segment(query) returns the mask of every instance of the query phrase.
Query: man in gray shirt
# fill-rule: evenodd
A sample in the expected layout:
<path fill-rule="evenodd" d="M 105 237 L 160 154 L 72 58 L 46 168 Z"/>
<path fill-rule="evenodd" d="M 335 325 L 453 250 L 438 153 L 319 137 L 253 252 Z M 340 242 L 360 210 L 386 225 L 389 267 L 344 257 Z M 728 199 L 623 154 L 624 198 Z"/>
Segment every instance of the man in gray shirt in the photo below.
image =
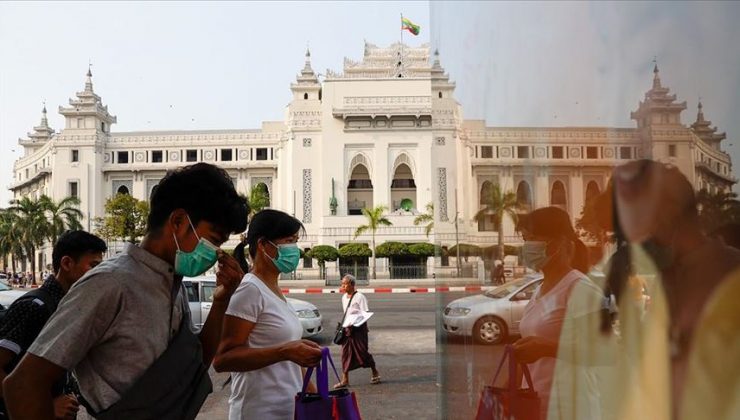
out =
<path fill-rule="evenodd" d="M 139 382 L 144 375 L 158 383 L 152 376 L 181 375 L 179 371 L 165 372 L 153 368 L 166 356 L 173 356 L 168 351 L 183 333 L 192 335 L 187 299 L 181 281 L 183 276 L 194 277 L 202 274 L 218 261 L 217 286 L 210 313 L 195 342 L 193 354 L 202 354 L 202 365 L 208 369 L 220 340 L 222 320 L 230 298 L 244 275 L 237 262 L 218 248 L 233 233 L 240 233 L 246 230 L 248 207 L 245 199 L 237 194 L 228 173 L 212 165 L 200 163 L 167 173 L 153 192 L 146 234 L 140 245 L 128 244 L 121 254 L 104 262 L 89 272 L 71 288 L 25 357 L 4 383 L 5 402 L 13 419 L 47 419 L 53 417 L 50 389 L 57 378 L 67 370 L 75 370 L 85 402 L 91 412 L 116 412 L 115 407 L 134 405 L 141 408 L 141 415 L 151 414 L 156 407 L 142 407 L 141 395 L 133 396 L 136 388 L 146 387 Z M 193 388 L 210 390 L 210 382 L 207 378 L 195 378 Z M 137 414 L 126 411 L 128 418 L 137 418 Z M 148 392 L 171 392 L 154 389 Z M 193 395 L 185 390 L 180 395 Z"/>

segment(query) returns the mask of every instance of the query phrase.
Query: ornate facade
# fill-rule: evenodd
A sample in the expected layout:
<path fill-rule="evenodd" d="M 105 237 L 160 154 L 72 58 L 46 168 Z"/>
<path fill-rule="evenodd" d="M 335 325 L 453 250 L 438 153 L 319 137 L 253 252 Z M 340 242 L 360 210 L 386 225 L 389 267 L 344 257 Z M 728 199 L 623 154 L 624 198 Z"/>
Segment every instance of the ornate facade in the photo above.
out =
<path fill-rule="evenodd" d="M 577 218 L 586 198 L 603 190 L 613 167 L 631 159 L 647 157 L 676 164 L 698 188 L 729 192 L 735 182 L 730 158 L 719 146 L 727 135 L 718 133 L 704 117 L 701 103 L 695 123 L 686 127 L 680 118 L 687 104 L 678 102 L 661 83 L 656 65 L 652 86 L 631 116 L 636 128 L 488 127 L 484 121 L 464 120 L 461 107 L 454 98 L 455 85 L 441 67 L 438 54 L 431 56 L 429 46 L 409 47 L 398 43 L 384 49 L 366 43 L 362 60 L 345 59 L 343 72 L 328 71 L 322 82 L 314 71 L 307 50 L 304 67 L 290 87 L 293 97 L 282 121 L 264 122 L 259 130 L 238 130 L 118 132 L 110 130 L 117 121 L 93 89 L 92 74 L 88 71 L 84 90 L 58 111 L 65 117 L 65 127 L 57 133 L 48 125 L 45 106 L 41 122 L 21 143 L 26 154 L 14 164 L 14 197 L 48 195 L 57 200 L 70 194 L 80 198 L 86 228 L 93 230 L 92 219 L 103 215 L 104 200 L 116 193 L 127 193 L 144 200 L 168 169 L 204 160 L 227 169 L 239 191 L 246 194 L 257 184 L 266 185 L 272 207 L 289 212 L 304 222 L 307 232 L 301 246 L 308 247 L 318 244 L 340 245 L 354 240 L 354 229 L 364 223 L 361 208 L 387 205 L 393 226 L 379 228 L 377 242 L 392 240 L 411 242 L 431 241 L 446 246 L 460 243 L 495 244 L 494 225 L 473 220 L 481 205 L 481 196 L 497 182 L 504 191 L 514 191 L 525 206 L 559 205 Z M 423 226 L 415 226 L 412 221 L 430 202 L 435 208 L 435 233 L 427 239 Z M 503 226 L 508 243 L 519 241 L 509 222 Z M 369 234 L 356 239 L 369 242 Z"/>

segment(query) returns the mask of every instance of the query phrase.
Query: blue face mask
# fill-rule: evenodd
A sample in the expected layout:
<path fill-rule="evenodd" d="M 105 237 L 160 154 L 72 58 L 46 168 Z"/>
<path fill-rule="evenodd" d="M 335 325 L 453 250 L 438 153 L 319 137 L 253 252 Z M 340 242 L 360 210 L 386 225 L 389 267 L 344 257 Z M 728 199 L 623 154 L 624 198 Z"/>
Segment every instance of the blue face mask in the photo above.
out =
<path fill-rule="evenodd" d="M 175 241 L 177 248 L 175 260 L 175 272 L 179 275 L 187 277 L 196 277 L 204 273 L 214 265 L 218 259 L 217 250 L 219 248 L 207 240 L 198 236 L 193 225 L 188 215 L 188 220 L 193 232 L 199 240 L 195 248 L 190 252 L 185 252 L 180 249 L 177 239 L 173 232 L 173 237 Z"/>
<path fill-rule="evenodd" d="M 284 244 L 277 245 L 270 241 L 267 241 L 278 249 L 278 253 L 275 259 L 264 253 L 273 263 L 278 270 L 282 273 L 291 273 L 297 269 L 300 259 L 300 250 L 296 243 Z"/>
<path fill-rule="evenodd" d="M 524 265 L 529 268 L 535 271 L 539 271 L 548 263 L 550 258 L 547 255 L 546 251 L 547 247 L 547 243 L 542 241 L 525 241 L 522 248 L 522 254 Z"/>

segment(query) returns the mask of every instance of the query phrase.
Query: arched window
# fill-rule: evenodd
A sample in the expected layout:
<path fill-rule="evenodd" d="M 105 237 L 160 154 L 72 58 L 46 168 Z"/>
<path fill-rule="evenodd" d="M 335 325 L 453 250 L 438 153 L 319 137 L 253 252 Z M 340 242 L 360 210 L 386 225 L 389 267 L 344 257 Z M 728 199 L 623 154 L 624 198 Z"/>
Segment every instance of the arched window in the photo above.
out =
<path fill-rule="evenodd" d="M 483 209 L 491 200 L 492 195 L 494 190 L 493 185 L 490 181 L 484 181 L 481 187 L 479 200 L 480 208 Z M 482 232 L 486 232 L 495 231 L 495 227 L 493 217 L 487 216 L 481 217 L 478 221 L 478 231 Z"/>
<path fill-rule="evenodd" d="M 308 93 L 304 93 L 304 100 L 307 100 L 308 98 Z"/>
<path fill-rule="evenodd" d="M 441 91 L 439 92 L 438 93 L 438 97 L 441 99 L 443 96 Z"/>
<path fill-rule="evenodd" d="M 358 163 L 353 167 L 347 187 L 347 207 L 348 215 L 361 215 L 363 208 L 373 208 L 373 187 L 368 168 L 363 163 Z"/>
<path fill-rule="evenodd" d="M 405 163 L 401 163 L 396 167 L 391 184 L 391 189 L 392 211 L 396 211 L 402 208 L 408 211 L 415 209 L 417 205 L 416 200 L 416 186 L 411 168 Z"/>
<path fill-rule="evenodd" d="M 595 181 L 590 181 L 587 185 L 585 196 L 587 202 L 600 194 L 600 189 L 598 185 Z"/>
<path fill-rule="evenodd" d="M 123 185 L 121 185 L 117 190 L 117 194 L 126 194 L 126 195 L 130 194 L 130 192 L 127 186 Z"/>
<path fill-rule="evenodd" d="M 565 187 L 561 181 L 554 181 L 551 191 L 551 196 L 550 201 L 552 206 L 557 206 L 567 211 L 567 199 Z"/>
<path fill-rule="evenodd" d="M 530 187 L 527 181 L 520 181 L 517 187 L 517 192 L 516 190 L 517 198 L 517 203 L 521 206 L 523 210 L 527 210 L 531 209 L 532 203 L 532 196 Z"/>

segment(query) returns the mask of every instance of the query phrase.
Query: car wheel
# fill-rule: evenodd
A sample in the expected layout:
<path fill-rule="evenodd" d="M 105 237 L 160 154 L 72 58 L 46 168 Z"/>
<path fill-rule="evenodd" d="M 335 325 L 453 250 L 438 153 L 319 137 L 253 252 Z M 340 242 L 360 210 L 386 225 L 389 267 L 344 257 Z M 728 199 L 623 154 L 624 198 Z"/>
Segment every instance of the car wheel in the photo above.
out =
<path fill-rule="evenodd" d="M 487 316 L 478 320 L 474 325 L 473 332 L 473 336 L 476 342 L 483 344 L 500 344 L 506 339 L 507 333 L 507 329 L 505 324 L 501 319 L 491 316 Z"/>

